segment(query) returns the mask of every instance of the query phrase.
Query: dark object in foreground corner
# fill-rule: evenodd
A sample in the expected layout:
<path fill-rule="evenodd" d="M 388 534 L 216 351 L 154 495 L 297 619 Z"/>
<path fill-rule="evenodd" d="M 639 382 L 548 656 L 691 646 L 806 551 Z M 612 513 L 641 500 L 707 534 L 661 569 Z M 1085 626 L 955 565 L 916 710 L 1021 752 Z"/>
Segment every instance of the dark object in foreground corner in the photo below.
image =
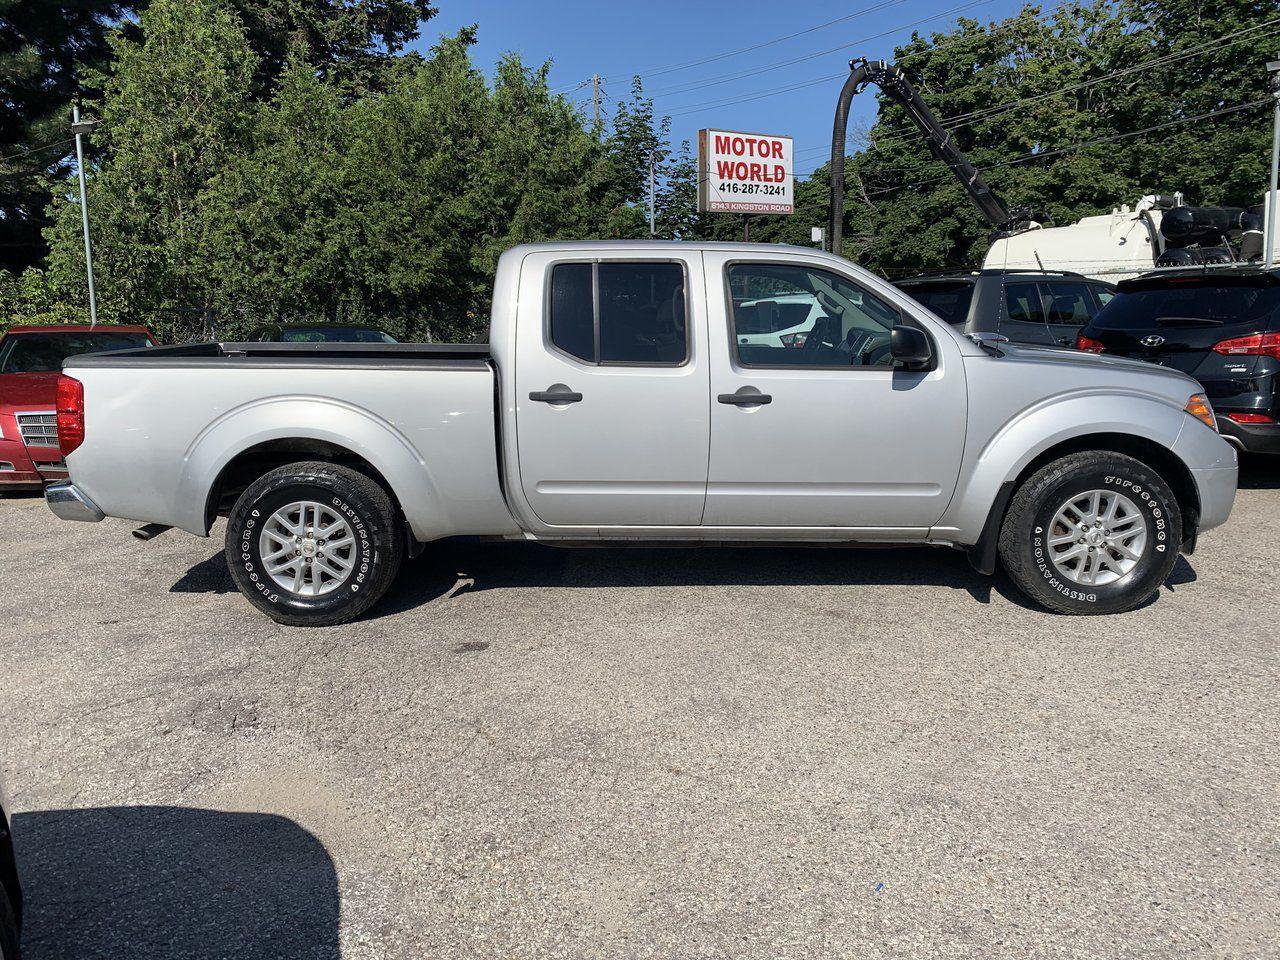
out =
<path fill-rule="evenodd" d="M 158 960 L 179 957 L 195 960 L 234 957 L 244 960 L 336 960 L 339 956 L 339 892 L 334 864 L 321 841 L 285 816 L 170 807 L 113 807 L 24 813 L 13 819 L 27 896 L 24 930 L 28 960 L 50 955 L 88 960 Z"/>

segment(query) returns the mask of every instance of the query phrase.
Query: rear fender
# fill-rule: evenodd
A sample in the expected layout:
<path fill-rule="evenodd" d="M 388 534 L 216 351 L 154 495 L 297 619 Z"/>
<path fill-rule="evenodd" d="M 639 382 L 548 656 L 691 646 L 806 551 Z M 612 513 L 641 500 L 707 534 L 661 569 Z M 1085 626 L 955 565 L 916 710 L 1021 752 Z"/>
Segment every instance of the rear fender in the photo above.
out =
<path fill-rule="evenodd" d="M 394 425 L 363 408 L 335 399 L 307 396 L 265 398 L 227 411 L 197 436 L 185 453 L 176 502 L 182 506 L 178 527 L 201 536 L 208 534 L 206 505 L 215 480 L 235 457 L 259 444 L 282 440 L 311 440 L 327 442 L 350 451 L 374 466 L 398 501 L 416 538 L 423 541 L 450 533 L 450 525 L 430 469 L 407 438 Z"/>
<path fill-rule="evenodd" d="M 978 543 L 1003 485 L 1017 480 L 1026 466 L 1052 447 L 1095 434 L 1118 434 L 1138 437 L 1157 444 L 1172 452 L 1187 421 L 1185 412 L 1145 394 L 1112 391 L 1053 397 L 1020 412 L 994 433 L 980 450 L 965 455 L 966 465 L 954 498 L 930 536 L 968 545 Z"/>

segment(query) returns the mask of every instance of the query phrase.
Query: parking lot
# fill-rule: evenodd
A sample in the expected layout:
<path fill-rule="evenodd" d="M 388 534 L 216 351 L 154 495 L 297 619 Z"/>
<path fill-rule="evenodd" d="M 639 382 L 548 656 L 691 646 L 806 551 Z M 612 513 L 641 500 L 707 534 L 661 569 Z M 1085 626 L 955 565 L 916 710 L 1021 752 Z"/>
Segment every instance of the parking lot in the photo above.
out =
<path fill-rule="evenodd" d="M 219 543 L 174 532 L 146 544 L 129 537 L 127 523 L 59 524 L 34 496 L 0 499 L 0 708 L 3 760 L 28 903 L 28 958 L 175 957 L 1239 957 L 1271 954 L 1280 935 L 1280 705 L 1276 694 L 1280 467 L 1251 464 L 1229 526 L 1206 537 L 1153 603 L 1128 616 L 1061 618 L 1028 607 L 1005 582 L 972 574 L 961 554 L 943 550 L 556 550 L 535 545 L 444 544 L 407 566 L 388 603 L 352 626 L 315 630 L 286 629 L 258 617 L 232 588 Z"/>

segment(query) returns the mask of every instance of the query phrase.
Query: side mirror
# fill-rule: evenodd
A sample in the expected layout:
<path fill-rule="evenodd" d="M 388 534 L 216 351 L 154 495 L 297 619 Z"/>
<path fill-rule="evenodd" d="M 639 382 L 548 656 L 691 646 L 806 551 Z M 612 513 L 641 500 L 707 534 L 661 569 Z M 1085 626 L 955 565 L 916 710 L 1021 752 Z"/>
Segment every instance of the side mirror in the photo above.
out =
<path fill-rule="evenodd" d="M 894 360 L 908 370 L 919 370 L 928 369 L 933 364 L 933 352 L 930 340 L 923 331 L 915 327 L 898 324 L 891 329 L 891 354 Z"/>

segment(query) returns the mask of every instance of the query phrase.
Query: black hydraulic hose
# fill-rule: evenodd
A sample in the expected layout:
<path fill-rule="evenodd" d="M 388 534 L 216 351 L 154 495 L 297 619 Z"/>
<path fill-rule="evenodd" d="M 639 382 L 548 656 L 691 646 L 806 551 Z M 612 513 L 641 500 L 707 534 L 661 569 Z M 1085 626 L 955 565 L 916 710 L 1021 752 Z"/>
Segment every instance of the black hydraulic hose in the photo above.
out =
<path fill-rule="evenodd" d="M 848 119 L 851 103 L 869 73 L 866 61 L 850 61 L 850 72 L 839 97 L 834 122 L 830 170 L 830 211 L 829 250 L 842 256 L 842 233 L 844 210 L 845 174 L 845 159 Z"/>

